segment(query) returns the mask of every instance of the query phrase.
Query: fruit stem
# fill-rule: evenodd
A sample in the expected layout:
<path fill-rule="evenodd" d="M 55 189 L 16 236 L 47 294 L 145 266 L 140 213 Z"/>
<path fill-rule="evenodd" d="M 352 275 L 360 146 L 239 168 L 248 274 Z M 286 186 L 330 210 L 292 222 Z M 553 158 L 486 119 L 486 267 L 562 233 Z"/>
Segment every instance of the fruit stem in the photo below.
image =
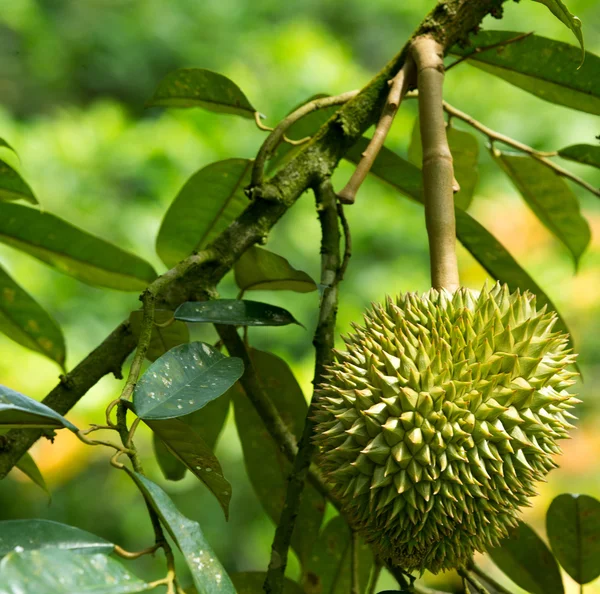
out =
<path fill-rule="evenodd" d="M 445 289 L 451 292 L 456 291 L 460 285 L 455 247 L 456 241 L 456 229 L 454 209 L 454 183 L 453 162 L 447 139 L 443 105 L 443 84 L 444 80 L 443 47 L 431 37 L 419 36 L 412 41 L 411 50 L 417 70 L 417 82 L 419 94 L 419 111 L 420 127 L 423 151 L 423 163 L 422 167 L 426 224 L 429 240 L 431 276 L 432 286 L 437 289 Z"/>

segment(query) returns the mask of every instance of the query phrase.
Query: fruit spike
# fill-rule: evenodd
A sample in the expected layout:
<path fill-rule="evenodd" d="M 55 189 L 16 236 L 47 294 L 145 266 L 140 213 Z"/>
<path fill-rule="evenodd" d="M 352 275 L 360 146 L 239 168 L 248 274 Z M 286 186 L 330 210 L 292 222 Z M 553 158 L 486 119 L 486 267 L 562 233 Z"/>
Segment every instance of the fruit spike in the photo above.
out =
<path fill-rule="evenodd" d="M 319 464 L 354 525 L 382 556 L 405 570 L 426 569 L 435 572 L 465 565 L 474 553 L 496 545 L 517 522 L 519 511 L 535 493 L 534 485 L 556 466 L 551 455 L 560 452 L 555 440 L 567 437 L 573 416 L 567 411 L 579 401 L 565 390 L 575 383 L 575 373 L 566 369 L 576 359 L 567 347 L 568 335 L 553 330 L 558 315 L 537 307 L 531 293 L 511 293 L 506 285 L 497 284 L 478 293 L 462 287 L 454 295 L 433 289 L 421 296 L 409 293 L 376 305 L 366 313 L 364 327 L 354 326 L 354 333 L 344 339 L 348 351 L 336 353 L 337 360 L 329 369 L 328 382 L 320 386 L 316 415 L 315 439 L 319 447 Z"/>

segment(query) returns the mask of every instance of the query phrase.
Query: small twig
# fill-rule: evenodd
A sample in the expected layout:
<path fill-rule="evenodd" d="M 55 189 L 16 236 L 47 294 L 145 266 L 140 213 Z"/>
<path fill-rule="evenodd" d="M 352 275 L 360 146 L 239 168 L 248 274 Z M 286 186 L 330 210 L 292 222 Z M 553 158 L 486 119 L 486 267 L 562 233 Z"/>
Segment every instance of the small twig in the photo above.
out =
<path fill-rule="evenodd" d="M 353 530 L 351 536 L 351 586 L 350 590 L 351 594 L 360 594 L 359 575 L 359 540 L 358 533 Z"/>
<path fill-rule="evenodd" d="M 155 553 L 160 547 L 159 545 L 155 544 L 152 546 L 147 548 L 140 551 L 132 552 L 127 551 L 118 545 L 114 545 L 114 553 L 121 557 L 125 559 L 132 560 L 137 559 L 143 556 Z"/>
<path fill-rule="evenodd" d="M 338 202 L 337 209 L 338 214 L 344 235 L 344 241 L 345 241 L 343 258 L 337 274 L 337 283 L 341 282 L 343 280 L 352 252 L 352 241 L 351 230 L 342 204 Z"/>
<path fill-rule="evenodd" d="M 484 572 L 480 567 L 473 563 L 468 566 L 469 571 L 488 582 L 490 586 L 500 594 L 511 594 L 511 592 L 494 579 Z"/>
<path fill-rule="evenodd" d="M 446 102 L 444 102 L 443 107 L 446 112 L 452 116 L 465 122 L 475 129 L 487 136 L 490 142 L 500 142 L 527 154 L 554 171 L 556 174 L 569 179 L 600 198 L 600 189 L 593 186 L 579 177 L 548 159 L 547 157 L 557 156 L 557 152 L 546 152 L 538 151 L 529 146 L 522 143 L 489 128 L 469 115 L 455 108 Z"/>
<path fill-rule="evenodd" d="M 317 389 L 323 379 L 325 366 L 333 361 L 334 333 L 337 308 L 337 285 L 339 281 L 340 257 L 340 233 L 335 195 L 330 180 L 326 179 L 315 188 L 317 209 L 322 231 L 321 254 L 321 284 L 326 287 L 321 300 L 319 319 L 313 341 L 316 352 L 315 370 L 313 382 L 314 387 L 313 396 L 306 417 L 302 434 L 287 485 L 286 495 L 280 519 L 274 536 L 270 561 L 264 585 L 264 589 L 267 594 L 281 594 L 284 586 L 284 577 L 292 535 L 295 527 L 305 483 L 315 448 L 312 438 L 314 427 L 314 406 L 318 398 Z"/>
<path fill-rule="evenodd" d="M 109 441 L 101 440 L 93 440 L 86 437 L 83 431 L 79 431 L 75 433 L 79 440 L 88 445 L 94 446 L 101 445 L 115 449 L 119 453 L 125 454 L 129 454 L 131 450 L 127 448 L 114 443 Z"/>
<path fill-rule="evenodd" d="M 534 32 L 528 32 L 519 35 L 513 38 L 486 46 L 477 47 L 471 52 L 459 58 L 454 62 L 446 67 L 445 70 L 447 72 L 464 61 L 467 60 L 473 56 L 494 49 L 506 46 L 511 44 L 522 40 L 532 35 Z"/>
<path fill-rule="evenodd" d="M 359 93 L 356 89 L 337 96 L 325 97 L 313 100 L 303 105 L 287 116 L 277 125 L 266 139 L 259 151 L 254 162 L 251 177 L 251 186 L 254 187 L 258 186 L 262 183 L 264 167 L 266 162 L 270 157 L 277 146 L 283 139 L 286 130 L 295 122 L 306 115 L 314 111 L 327 107 L 344 104 Z"/>
<path fill-rule="evenodd" d="M 290 139 L 284 133 L 283 137 L 283 141 L 291 145 L 296 146 L 303 144 L 309 141 L 311 137 L 306 137 L 298 140 Z M 261 121 L 261 115 L 259 112 L 255 112 L 254 115 L 256 124 L 259 129 L 263 131 L 267 131 L 272 132 L 274 128 L 264 125 Z"/>
<path fill-rule="evenodd" d="M 339 201 L 346 204 L 354 204 L 358 190 L 364 181 L 383 145 L 402 100 L 410 84 L 414 65 L 411 58 L 407 58 L 402 67 L 392 80 L 389 94 L 372 138 L 364 152 L 352 176 L 346 185 L 338 194 Z"/>
<path fill-rule="evenodd" d="M 426 224 L 429 242 L 431 277 L 432 287 L 439 290 L 445 289 L 452 293 L 460 287 L 456 251 L 456 232 L 453 183 L 454 177 L 452 157 L 448 143 L 443 108 L 443 47 L 431 37 L 423 36 L 412 41 L 411 52 L 416 65 L 419 96 L 419 119 L 423 151 L 422 174 Z"/>
<path fill-rule="evenodd" d="M 468 571 L 463 568 L 456 569 L 458 574 L 464 580 L 471 585 L 477 594 L 490 594 L 489 590 L 486 588 L 479 582 L 472 577 Z"/>

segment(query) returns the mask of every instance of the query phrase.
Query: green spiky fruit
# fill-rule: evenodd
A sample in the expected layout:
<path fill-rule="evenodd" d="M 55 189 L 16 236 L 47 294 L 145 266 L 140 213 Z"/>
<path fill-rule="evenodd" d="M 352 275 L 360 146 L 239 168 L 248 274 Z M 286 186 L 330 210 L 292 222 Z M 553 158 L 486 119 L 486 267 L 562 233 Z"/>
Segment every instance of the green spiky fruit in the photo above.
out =
<path fill-rule="evenodd" d="M 483 551 L 497 543 L 517 521 L 519 510 L 535 494 L 534 485 L 556 466 L 551 456 L 561 452 L 555 441 L 566 437 L 574 417 L 568 411 L 578 400 L 565 390 L 575 382 L 576 373 L 565 369 L 576 360 L 568 348 L 568 335 L 552 330 L 557 320 L 557 313 L 536 309 L 535 297 L 529 293 L 511 292 L 500 284 L 479 293 L 461 287 L 454 295 L 432 289 L 421 296 L 409 293 L 375 306 L 365 314 L 365 327 L 355 327 L 355 333 L 345 338 L 347 352 L 336 352 L 337 360 L 329 369 L 328 383 L 322 384 L 315 417 L 320 466 L 354 525 L 382 556 L 405 570 L 426 569 L 434 572 L 464 565 L 476 550 Z"/>

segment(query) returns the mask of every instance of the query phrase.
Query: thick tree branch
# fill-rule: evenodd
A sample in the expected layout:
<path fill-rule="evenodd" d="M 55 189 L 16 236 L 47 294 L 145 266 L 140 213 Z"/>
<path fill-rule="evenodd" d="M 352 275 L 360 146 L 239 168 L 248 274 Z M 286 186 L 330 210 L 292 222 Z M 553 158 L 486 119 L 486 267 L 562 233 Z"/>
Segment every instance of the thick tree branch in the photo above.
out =
<path fill-rule="evenodd" d="M 174 308 L 183 302 L 206 297 L 246 249 L 263 239 L 274 225 L 305 190 L 331 174 L 342 157 L 377 118 L 389 92 L 388 81 L 396 75 L 402 66 L 409 47 L 409 43 L 389 62 L 359 94 L 341 107 L 336 116 L 327 122 L 310 141 L 301 147 L 296 155 L 274 176 L 253 189 L 253 202 L 211 245 L 210 260 L 199 259 L 187 259 L 183 268 L 176 267 L 161 277 L 160 296 L 161 306 Z M 123 324 L 115 337 L 114 332 L 66 377 L 74 380 L 76 387 L 71 389 L 61 385 L 55 388 L 43 402 L 64 415 L 101 378 L 117 368 L 136 346 L 128 326 Z M 445 51 L 476 29 L 487 14 L 498 14 L 505 0 L 443 0 L 429 13 L 412 37 L 428 34 L 442 45 Z M 0 479 L 7 473 L 41 434 L 34 430 L 12 430 L 2 440 L 3 446 L 0 456 Z"/>
<path fill-rule="evenodd" d="M 318 398 L 318 387 L 324 379 L 326 366 L 333 361 L 334 338 L 338 298 L 338 286 L 341 265 L 340 244 L 341 240 L 336 199 L 330 180 L 326 178 L 315 190 L 317 209 L 322 231 L 321 254 L 321 284 L 325 287 L 321 300 L 319 316 L 313 342 L 316 354 L 314 377 L 313 381 L 314 389 L 312 399 L 306 415 L 303 432 L 288 480 L 284 504 L 273 542 L 270 561 L 263 590 L 268 594 L 279 594 L 283 592 L 285 570 L 287 565 L 288 553 L 299 510 L 306 479 L 315 449 L 312 439 L 314 427 L 314 406 Z"/>

